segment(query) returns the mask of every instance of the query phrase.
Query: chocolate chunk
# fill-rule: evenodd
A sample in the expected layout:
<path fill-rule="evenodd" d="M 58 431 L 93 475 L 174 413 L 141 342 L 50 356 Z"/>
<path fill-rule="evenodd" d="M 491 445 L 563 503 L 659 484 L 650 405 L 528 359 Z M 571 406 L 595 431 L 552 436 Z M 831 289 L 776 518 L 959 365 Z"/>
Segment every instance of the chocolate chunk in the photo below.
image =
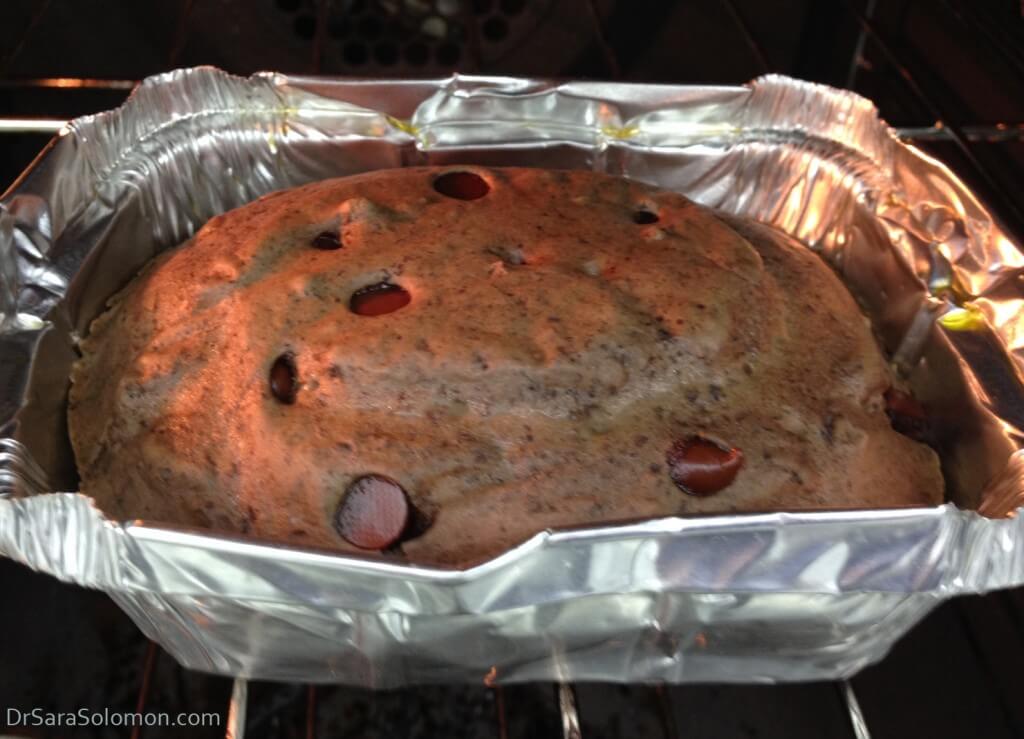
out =
<path fill-rule="evenodd" d="M 923 406 L 910 395 L 894 388 L 889 388 L 883 395 L 886 405 L 886 412 L 890 420 L 890 424 L 894 430 L 916 441 L 934 446 L 936 442 L 935 430 Z"/>
<path fill-rule="evenodd" d="M 350 298 L 350 308 L 355 314 L 366 316 L 377 316 L 396 311 L 408 304 L 411 300 L 411 294 L 399 285 L 383 282 L 358 289 Z"/>
<path fill-rule="evenodd" d="M 298 385 L 297 370 L 293 355 L 288 352 L 277 357 L 271 367 L 269 377 L 270 389 L 276 399 L 285 404 L 293 404 L 296 400 Z"/>
<path fill-rule="evenodd" d="M 666 455 L 671 480 L 685 493 L 700 497 L 709 496 L 727 487 L 735 478 L 743 463 L 743 455 L 739 449 L 722 446 L 702 437 L 694 436 L 675 443 Z"/>
<path fill-rule="evenodd" d="M 384 476 L 372 474 L 358 478 L 350 484 L 337 509 L 334 525 L 339 534 L 347 541 L 357 547 L 368 550 L 384 550 L 396 543 L 404 532 L 409 521 L 410 507 L 406 494 L 398 483 Z"/>

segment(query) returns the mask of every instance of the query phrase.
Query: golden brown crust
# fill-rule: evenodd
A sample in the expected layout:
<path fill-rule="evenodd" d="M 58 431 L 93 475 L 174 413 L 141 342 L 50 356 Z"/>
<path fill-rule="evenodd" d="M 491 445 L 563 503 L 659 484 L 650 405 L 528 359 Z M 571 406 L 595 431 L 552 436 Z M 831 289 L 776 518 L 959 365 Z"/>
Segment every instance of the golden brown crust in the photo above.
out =
<path fill-rule="evenodd" d="M 679 195 L 596 173 L 477 168 L 491 186 L 486 196 L 470 202 L 442 196 L 431 187 L 438 170 L 422 168 L 371 173 L 280 192 L 212 220 L 189 242 L 163 256 L 113 300 L 112 308 L 94 323 L 73 373 L 69 421 L 83 488 L 108 514 L 248 533 L 272 540 L 354 551 L 331 522 L 347 484 L 363 474 L 383 475 L 398 482 L 431 526 L 401 546 L 409 560 L 425 564 L 464 564 L 492 556 L 546 528 L 676 514 L 937 504 L 942 498 L 942 480 L 933 451 L 891 430 L 881 401 L 891 377 L 863 316 L 832 272 L 810 251 L 742 225 L 743 234 Z M 743 466 L 728 488 L 702 499 L 685 494 L 671 481 L 665 455 L 679 439 L 698 434 L 742 450 Z M 385 279 L 411 292 L 410 305 L 382 316 L 358 316 L 348 308 L 352 292 Z M 275 358 L 292 352 L 300 385 L 293 405 L 282 403 L 271 394 L 268 377 Z M 313 249 L 314 237 L 340 225 L 343 249 Z M 641 205 L 659 214 L 657 224 L 636 224 L 632 215 Z"/>

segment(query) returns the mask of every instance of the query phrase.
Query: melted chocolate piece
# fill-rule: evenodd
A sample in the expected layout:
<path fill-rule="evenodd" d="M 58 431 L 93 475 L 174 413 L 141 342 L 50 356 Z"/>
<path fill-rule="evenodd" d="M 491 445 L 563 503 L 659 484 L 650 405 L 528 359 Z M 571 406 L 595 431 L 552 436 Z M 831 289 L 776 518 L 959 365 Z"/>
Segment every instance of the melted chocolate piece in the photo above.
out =
<path fill-rule="evenodd" d="M 324 231 L 315 236 L 311 243 L 312 247 L 322 250 L 335 250 L 343 248 L 340 235 L 337 231 Z"/>
<path fill-rule="evenodd" d="M 461 171 L 453 171 L 441 175 L 434 180 L 433 187 L 438 193 L 455 199 L 466 200 L 475 200 L 483 197 L 489 192 L 490 187 L 486 180 L 473 172 Z"/>
<path fill-rule="evenodd" d="M 659 216 L 655 213 L 646 209 L 635 210 L 632 217 L 633 222 L 639 225 L 647 225 L 659 222 Z"/>
<path fill-rule="evenodd" d="M 411 300 L 411 294 L 399 285 L 383 282 L 358 289 L 352 296 L 350 300 L 350 309 L 356 314 L 366 316 L 377 316 L 396 311 L 408 304 Z"/>
<path fill-rule="evenodd" d="M 398 542 L 409 523 L 410 505 L 405 492 L 397 482 L 381 475 L 372 474 L 358 478 L 350 484 L 339 505 L 334 520 L 334 527 L 345 540 L 357 547 L 368 550 L 384 550 Z"/>
<path fill-rule="evenodd" d="M 894 430 L 916 441 L 934 446 L 936 445 L 934 429 L 922 405 L 910 395 L 894 388 L 889 388 L 883 395 L 886 405 L 886 412 L 890 420 L 890 424 Z"/>
<path fill-rule="evenodd" d="M 675 443 L 666 455 L 671 480 L 685 493 L 699 497 L 709 496 L 720 491 L 732 483 L 743 464 L 743 456 L 740 449 L 725 447 L 699 436 L 695 436 Z"/>
<path fill-rule="evenodd" d="M 275 398 L 283 404 L 293 404 L 296 399 L 298 387 L 298 375 L 293 355 L 288 352 L 277 357 L 270 369 L 269 378 L 270 389 Z"/>
<path fill-rule="evenodd" d="M 883 395 L 889 415 L 896 415 L 915 419 L 922 420 L 927 418 L 924 408 L 910 395 L 894 388 L 889 388 Z"/>

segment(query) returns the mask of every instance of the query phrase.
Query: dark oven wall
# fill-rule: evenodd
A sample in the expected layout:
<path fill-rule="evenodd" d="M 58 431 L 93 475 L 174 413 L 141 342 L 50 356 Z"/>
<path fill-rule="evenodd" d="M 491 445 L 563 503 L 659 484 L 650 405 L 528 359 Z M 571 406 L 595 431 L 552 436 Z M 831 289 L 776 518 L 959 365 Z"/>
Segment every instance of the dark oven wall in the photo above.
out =
<path fill-rule="evenodd" d="M 117 106 L 140 78 L 176 67 L 211 64 L 241 75 L 261 70 L 375 77 L 438 76 L 458 72 L 654 82 L 740 84 L 763 73 L 776 72 L 856 90 L 876 102 L 883 116 L 909 138 L 949 163 L 993 208 L 1019 238 L 1024 238 L 1020 193 L 1024 191 L 1024 24 L 1021 5 L 1011 0 L 852 0 L 845 2 L 726 0 L 311 0 L 5 0 L 0 7 L 0 128 L 0 189 L 5 189 L 45 146 L 51 134 L 33 133 L 24 118 L 45 118 L 43 125 Z M 1014 591 L 945 603 L 899 644 L 886 660 L 845 684 L 677 687 L 580 685 L 568 690 L 545 684 L 502 688 L 444 686 L 378 693 L 345 688 L 250 684 L 248 737 L 342 736 L 347 737 L 551 737 L 572 735 L 567 702 L 574 702 L 583 737 L 992 737 L 1024 736 L 1024 707 L 1015 688 L 1024 647 L 1024 595 Z M 188 736 L 223 736 L 232 681 L 183 671 L 145 639 L 106 596 L 68 586 L 0 559 L 0 711 L 9 708 L 210 711 L 220 716 L 219 726 L 189 731 Z M 173 730 L 86 729 L 72 732 L 5 730 L 6 711 L 0 715 L 0 734 L 175 737 Z M 863 710 L 867 733 L 856 734 L 848 713 L 854 693 Z"/>

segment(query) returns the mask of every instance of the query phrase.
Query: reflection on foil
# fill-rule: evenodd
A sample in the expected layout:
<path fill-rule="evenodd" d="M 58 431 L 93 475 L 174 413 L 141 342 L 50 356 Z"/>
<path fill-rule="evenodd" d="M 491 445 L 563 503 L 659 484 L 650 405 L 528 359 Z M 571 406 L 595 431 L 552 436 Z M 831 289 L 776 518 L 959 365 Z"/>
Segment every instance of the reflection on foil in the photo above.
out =
<path fill-rule="evenodd" d="M 385 686 L 442 681 L 505 683 L 525 680 L 748 681 L 832 679 L 848 676 L 884 655 L 893 642 L 945 597 L 1024 583 L 1024 522 L 1012 513 L 1024 502 L 1021 286 L 1024 258 L 970 192 L 940 163 L 897 141 L 867 100 L 852 94 L 771 75 L 743 87 L 680 87 L 473 77 L 413 81 L 369 82 L 259 75 L 245 80 L 208 68 L 168 73 L 145 81 L 122 109 L 68 123 L 51 148 L 0 201 L 0 536 L 0 553 L 69 581 L 105 590 L 156 640 L 188 667 L 244 677 Z M 676 189 L 724 214 L 755 218 L 801 240 L 834 264 L 872 318 L 881 339 L 934 421 L 951 503 L 932 509 L 787 513 L 676 519 L 541 534 L 499 558 L 465 571 L 436 570 L 132 523 L 111 523 L 83 496 L 51 490 L 74 490 L 77 482 L 64 424 L 68 372 L 77 340 L 111 295 L 157 252 L 184 240 L 207 219 L 275 189 L 385 167 L 454 163 L 597 169 Z"/>

